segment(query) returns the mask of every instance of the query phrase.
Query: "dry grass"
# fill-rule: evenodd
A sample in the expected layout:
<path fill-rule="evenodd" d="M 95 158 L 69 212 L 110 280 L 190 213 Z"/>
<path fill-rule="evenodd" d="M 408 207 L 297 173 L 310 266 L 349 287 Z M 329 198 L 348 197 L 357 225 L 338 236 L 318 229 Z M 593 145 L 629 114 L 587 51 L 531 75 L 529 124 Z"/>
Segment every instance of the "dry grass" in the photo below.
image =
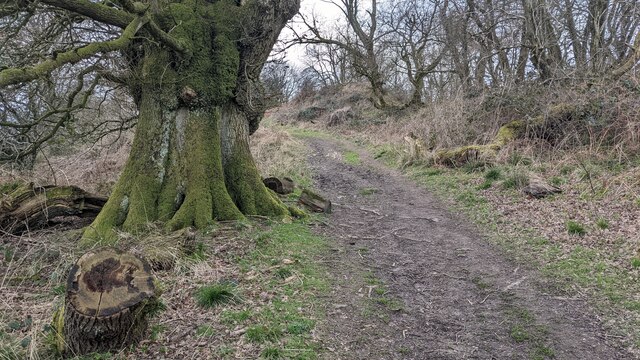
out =
<path fill-rule="evenodd" d="M 309 180 L 310 176 L 305 159 L 307 151 L 305 146 L 301 141 L 294 138 L 283 129 L 280 129 L 272 120 L 267 122 L 254 133 L 251 138 L 251 150 L 255 161 L 261 174 L 265 177 L 275 176 L 276 177 L 287 177 L 292 178 L 298 185 L 307 186 L 311 185 Z"/>
<path fill-rule="evenodd" d="M 57 155 L 39 156 L 34 169 L 29 171 L 12 169 L 10 165 L 0 166 L 0 183 L 18 180 L 25 182 L 33 182 L 39 185 L 73 185 L 78 186 L 90 192 L 102 195 L 108 195 L 125 164 L 130 150 L 133 134 L 129 132 L 124 134 L 120 138 L 105 139 L 98 143 L 90 146 L 84 146 L 78 149 L 69 149 L 67 153 Z"/>
<path fill-rule="evenodd" d="M 117 247 L 145 256 L 154 267 L 154 274 L 163 290 L 162 300 L 167 309 L 151 322 L 149 337 L 135 349 L 122 351 L 119 357 L 141 359 L 174 358 L 196 359 L 256 358 L 271 352 L 294 355 L 307 359 L 315 359 L 316 338 L 314 324 L 318 319 L 320 306 L 314 305 L 324 281 L 311 258 L 321 251 L 322 240 L 312 236 L 303 224 L 223 223 L 199 233 L 194 240 L 186 241 L 183 233 L 166 234 L 152 226 L 144 238 L 122 233 Z M 69 268 L 86 250 L 77 245 L 82 231 L 59 227 L 20 236 L 0 235 L 0 359 L 57 359 L 51 344 L 51 330 L 49 326 L 54 310 L 63 303 L 65 280 Z M 0 182 L 18 179 L 44 184 L 73 184 L 98 193 L 107 193 L 124 165 L 130 146 L 131 134 L 113 145 L 89 147 L 78 153 L 41 158 L 33 172 L 19 172 L 6 168 L 0 169 Z M 259 168 L 265 175 L 290 176 L 300 184 L 310 184 L 305 164 L 305 146 L 279 129 L 263 128 L 252 139 L 252 149 Z M 203 312 L 194 296 L 203 284 L 230 283 L 238 284 L 238 300 Z M 253 341 L 244 334 L 255 324 L 266 325 L 278 332 L 279 337 L 261 342 Z M 285 269 L 290 276 L 282 278 L 280 269 Z M 75 228 L 87 223 L 74 223 Z"/>

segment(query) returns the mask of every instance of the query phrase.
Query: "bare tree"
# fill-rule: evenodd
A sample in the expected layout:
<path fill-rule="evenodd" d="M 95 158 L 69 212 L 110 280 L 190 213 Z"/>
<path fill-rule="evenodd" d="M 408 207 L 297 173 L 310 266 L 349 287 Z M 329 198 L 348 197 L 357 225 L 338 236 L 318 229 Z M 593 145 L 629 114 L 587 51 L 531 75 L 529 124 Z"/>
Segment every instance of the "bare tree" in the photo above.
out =
<path fill-rule="evenodd" d="M 382 19 L 385 31 L 388 35 L 386 42 L 397 55 L 396 66 L 405 76 L 412 89 L 408 106 L 414 106 L 422 104 L 426 77 L 436 71 L 445 53 L 443 44 L 441 27 L 438 17 L 441 4 L 439 0 L 428 1 L 418 0 L 407 0 L 393 3 L 390 8 L 385 9 Z"/>
<path fill-rule="evenodd" d="M 351 65 L 357 74 L 367 79 L 372 89 L 374 106 L 384 109 L 387 105 L 385 98 L 385 77 L 382 71 L 381 60 L 381 47 L 383 34 L 379 31 L 378 22 L 378 0 L 371 0 L 367 3 L 371 6 L 366 9 L 362 9 L 360 0 L 326 1 L 339 8 L 346 20 L 348 29 L 331 34 L 323 33 L 319 26 L 316 17 L 308 18 L 301 16 L 306 32 L 302 34 L 296 33 L 296 40 L 302 44 L 320 44 L 336 46 L 347 52 L 351 59 Z"/>

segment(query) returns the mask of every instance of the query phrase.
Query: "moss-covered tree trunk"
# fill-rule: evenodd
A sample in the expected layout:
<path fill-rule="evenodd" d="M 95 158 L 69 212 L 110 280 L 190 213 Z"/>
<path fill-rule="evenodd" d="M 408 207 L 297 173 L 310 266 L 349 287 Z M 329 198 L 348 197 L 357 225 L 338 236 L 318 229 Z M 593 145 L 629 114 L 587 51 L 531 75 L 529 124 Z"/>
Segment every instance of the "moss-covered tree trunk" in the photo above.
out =
<path fill-rule="evenodd" d="M 164 223 L 171 230 L 192 226 L 202 229 L 216 220 L 240 219 L 245 215 L 284 216 L 288 209 L 264 186 L 249 149 L 249 136 L 257 127 L 264 111 L 259 74 L 284 24 L 297 12 L 300 0 L 256 0 L 244 2 L 224 1 L 203 2 L 187 0 L 170 3 L 156 12 L 157 21 L 189 51 L 189 57 L 153 43 L 132 46 L 128 54 L 134 76 L 130 86 L 139 108 L 139 119 L 130 157 L 106 205 L 91 226 L 85 231 L 84 240 L 89 243 L 110 243 L 116 240 L 117 229 L 136 233 L 152 222 Z"/>
<path fill-rule="evenodd" d="M 287 213 L 287 209 L 280 201 L 276 195 L 264 186 L 264 184 L 255 164 L 249 148 L 249 124 L 243 112 L 234 104 L 229 104 L 223 108 L 220 122 L 222 145 L 222 161 L 227 189 L 237 207 L 243 214 L 252 215 L 282 215 Z"/>

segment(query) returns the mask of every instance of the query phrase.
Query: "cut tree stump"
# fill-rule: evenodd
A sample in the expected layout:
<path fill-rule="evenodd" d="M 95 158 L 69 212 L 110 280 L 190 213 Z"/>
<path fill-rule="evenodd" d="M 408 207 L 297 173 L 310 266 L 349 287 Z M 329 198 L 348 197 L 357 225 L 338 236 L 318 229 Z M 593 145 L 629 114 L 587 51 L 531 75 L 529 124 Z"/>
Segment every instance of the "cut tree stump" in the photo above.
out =
<path fill-rule="evenodd" d="M 91 194 L 75 186 L 36 186 L 32 183 L 18 185 L 12 190 L 4 194 L 0 194 L 0 229 L 8 233 L 19 234 L 25 231 L 47 227 L 54 218 L 68 216 L 76 216 L 86 218 L 95 218 L 106 202 L 108 198 Z"/>
<path fill-rule="evenodd" d="M 299 199 L 299 203 L 307 207 L 311 210 L 315 212 L 320 212 L 331 213 L 332 209 L 331 201 L 325 199 L 321 196 L 310 191 L 306 189 L 302 191 Z"/>
<path fill-rule="evenodd" d="M 272 177 L 264 178 L 263 182 L 266 187 L 281 195 L 286 195 L 291 193 L 294 191 L 295 185 L 292 179 L 286 177 L 282 178 Z"/>
<path fill-rule="evenodd" d="M 68 276 L 62 330 L 57 329 L 62 335 L 62 340 L 65 355 L 76 356 L 96 352 L 106 352 L 120 350 L 141 340 L 146 329 L 151 308 L 157 305 L 157 299 L 149 265 L 143 260 L 129 253 L 123 253 L 110 249 L 95 253 L 88 253 L 82 256 L 72 268 Z"/>

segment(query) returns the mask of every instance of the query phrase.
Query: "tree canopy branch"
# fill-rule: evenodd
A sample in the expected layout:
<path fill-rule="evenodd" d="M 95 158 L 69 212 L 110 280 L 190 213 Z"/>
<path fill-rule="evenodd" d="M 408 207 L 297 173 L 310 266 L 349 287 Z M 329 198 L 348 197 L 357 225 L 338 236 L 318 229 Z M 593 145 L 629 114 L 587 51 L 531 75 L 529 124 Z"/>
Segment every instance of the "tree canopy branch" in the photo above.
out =
<path fill-rule="evenodd" d="M 136 34 L 145 24 L 149 20 L 146 18 L 136 17 L 125 29 L 120 37 L 116 39 L 102 42 L 93 43 L 80 48 L 74 49 L 58 54 L 54 58 L 45 61 L 33 66 L 20 68 L 11 68 L 0 71 L 0 88 L 33 80 L 45 75 L 65 64 L 75 63 L 81 60 L 89 58 L 99 53 L 110 52 L 123 49 L 127 46 Z"/>
<path fill-rule="evenodd" d="M 136 15 L 101 4 L 83 0 L 42 0 L 42 3 L 73 12 L 82 15 L 100 22 L 122 28 L 125 28 L 135 19 Z"/>

